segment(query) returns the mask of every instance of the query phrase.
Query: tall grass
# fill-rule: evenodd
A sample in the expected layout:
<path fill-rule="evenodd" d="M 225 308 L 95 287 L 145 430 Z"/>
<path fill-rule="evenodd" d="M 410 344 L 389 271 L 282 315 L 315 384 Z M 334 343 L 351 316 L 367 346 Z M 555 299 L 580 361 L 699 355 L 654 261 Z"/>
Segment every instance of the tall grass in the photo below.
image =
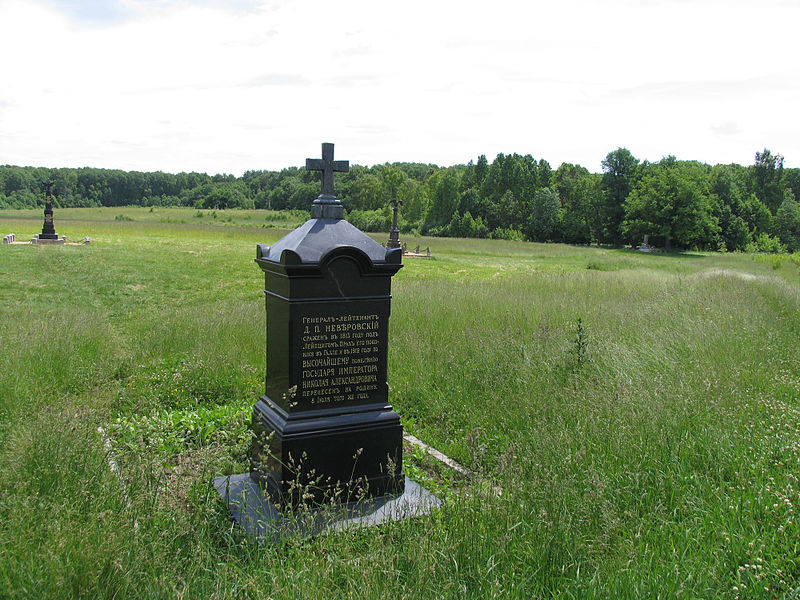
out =
<path fill-rule="evenodd" d="M 85 224 L 120 221 L 156 224 L 166 224 L 230 226 L 253 228 L 294 228 L 310 217 L 307 211 L 292 210 L 276 211 L 260 209 L 256 210 L 233 209 L 225 210 L 191 210 L 186 208 L 168 207 L 155 207 L 149 208 L 129 206 L 115 207 L 75 208 L 55 208 L 56 229 L 60 233 L 62 227 L 73 228 L 73 223 Z M 19 224 L 24 221 L 39 222 L 40 231 L 44 211 L 40 209 L 0 210 L 0 219 Z"/>
<path fill-rule="evenodd" d="M 100 224 L 93 246 L 0 248 L 0 597 L 207 597 L 211 598 L 484 597 L 784 597 L 800 587 L 794 502 L 799 501 L 800 397 L 800 288 L 797 265 L 788 260 L 777 267 L 744 255 L 649 255 L 604 249 L 489 241 L 418 240 L 433 247 L 433 260 L 407 260 L 394 282 L 390 338 L 390 398 L 411 432 L 475 470 L 480 476 L 448 493 L 443 510 L 421 519 L 262 547 L 241 536 L 208 483 L 214 476 L 246 469 L 248 409 L 263 389 L 265 324 L 261 272 L 253 263 L 255 240 L 271 244 L 281 233 L 191 224 L 112 221 Z M 120 475 L 110 472 L 99 425 L 112 436 Z M 482 483 L 487 479 L 503 492 L 499 496 Z"/>

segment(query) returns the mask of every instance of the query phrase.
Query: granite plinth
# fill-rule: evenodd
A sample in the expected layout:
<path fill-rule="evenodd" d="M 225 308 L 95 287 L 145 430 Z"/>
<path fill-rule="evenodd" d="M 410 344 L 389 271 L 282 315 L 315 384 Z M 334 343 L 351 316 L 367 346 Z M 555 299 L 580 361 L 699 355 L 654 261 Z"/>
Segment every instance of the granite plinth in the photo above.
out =
<path fill-rule="evenodd" d="M 31 241 L 32 244 L 45 245 L 64 245 L 65 241 L 63 238 L 59 239 L 60 238 L 53 239 L 43 238 L 40 236 L 37 238 L 33 238 Z"/>
<path fill-rule="evenodd" d="M 318 505 L 305 509 L 294 508 L 281 512 L 248 473 L 214 478 L 213 485 L 228 506 L 235 521 L 249 534 L 262 541 L 276 542 L 291 537 L 311 537 L 355 527 L 366 527 L 426 514 L 441 505 L 441 500 L 406 476 L 403 494 L 386 495 L 347 503 Z"/>
<path fill-rule="evenodd" d="M 254 406 L 252 427 L 255 434 L 251 459 L 251 477 L 263 484 L 273 501 L 282 503 L 292 498 L 299 503 L 299 490 L 321 502 L 335 494 L 367 493 L 371 497 L 403 492 L 402 459 L 402 427 L 398 415 L 384 402 L 359 406 L 288 413 L 265 396 Z M 292 463 L 293 457 L 303 457 L 296 465 Z"/>

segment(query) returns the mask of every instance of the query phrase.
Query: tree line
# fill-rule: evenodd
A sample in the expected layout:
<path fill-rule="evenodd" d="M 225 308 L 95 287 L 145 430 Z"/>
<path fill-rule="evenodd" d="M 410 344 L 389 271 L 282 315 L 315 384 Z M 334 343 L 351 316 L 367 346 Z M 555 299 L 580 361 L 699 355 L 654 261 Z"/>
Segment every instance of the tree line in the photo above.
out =
<path fill-rule="evenodd" d="M 459 237 L 484 237 L 579 244 L 638 245 L 647 233 L 651 244 L 662 248 L 773 252 L 800 250 L 800 210 L 795 194 L 800 193 L 800 169 L 785 169 L 783 157 L 766 149 L 755 154 L 754 165 L 713 165 L 667 157 L 657 162 L 641 161 L 621 147 L 604 157 L 601 173 L 592 173 L 580 165 L 563 163 L 554 171 L 546 160 L 518 154 L 499 154 L 490 164 L 484 154 L 465 165 L 446 167 L 416 163 L 396 163 L 366 167 L 354 164 L 348 172 L 336 175 L 336 193 L 345 205 L 348 220 L 366 231 L 388 231 L 391 223 L 390 199 L 402 201 L 400 228 L 405 233 Z M 319 174 L 295 167 L 274 171 L 247 171 L 240 177 L 225 174 L 142 172 L 87 168 L 59 168 L 0 166 L 0 208 L 27 208 L 43 206 L 45 184 L 51 180 L 57 207 L 115 206 L 188 206 L 207 209 L 255 208 L 308 210 L 319 191 Z"/>

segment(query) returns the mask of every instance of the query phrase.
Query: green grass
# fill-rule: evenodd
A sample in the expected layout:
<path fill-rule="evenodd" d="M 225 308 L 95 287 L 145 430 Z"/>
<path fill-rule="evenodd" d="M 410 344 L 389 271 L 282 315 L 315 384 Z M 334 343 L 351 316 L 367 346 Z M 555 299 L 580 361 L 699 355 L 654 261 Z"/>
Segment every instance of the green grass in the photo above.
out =
<path fill-rule="evenodd" d="M 298 211 L 244 210 L 199 210 L 184 208 L 166 208 L 158 207 L 148 208 L 125 206 L 121 207 L 77 208 L 55 209 L 55 225 L 57 233 L 77 242 L 88 236 L 93 238 L 122 232 L 150 237 L 163 235 L 170 236 L 177 234 L 181 237 L 236 236 L 238 228 L 255 229 L 293 229 L 309 218 L 308 212 Z M 0 210 L 0 222 L 21 241 L 28 239 L 41 230 L 43 218 L 42 209 L 7 210 Z M 263 237 L 264 232 L 251 231 L 251 235 Z M 171 225 L 185 225 L 177 229 Z"/>
<path fill-rule="evenodd" d="M 356 598 L 532 598 L 757 598 L 794 597 L 800 587 L 800 558 L 794 503 L 800 501 L 800 269 L 794 259 L 712 254 L 649 255 L 631 251 L 481 240 L 406 239 L 409 246 L 431 246 L 433 259 L 408 259 L 394 280 L 390 340 L 390 398 L 410 432 L 478 472 L 477 481 L 466 482 L 435 468 L 418 451 L 405 457 L 410 470 L 447 498 L 444 509 L 425 518 L 274 546 L 259 547 L 240 535 L 208 484 L 213 476 L 245 470 L 250 406 L 263 389 L 265 322 L 262 273 L 253 262 L 256 242 L 271 244 L 287 231 L 232 222 L 214 225 L 188 209 L 71 209 L 56 213 L 56 230 L 76 239 L 91 235 L 92 246 L 0 246 L 0 598 L 57 597 Z M 40 216 L 1 213 L 0 228 L 22 239 L 42 229 Z M 120 477 L 109 470 L 99 426 L 113 436 Z M 144 219 L 160 210 L 174 222 Z M 485 482 L 503 489 L 498 497 Z"/>

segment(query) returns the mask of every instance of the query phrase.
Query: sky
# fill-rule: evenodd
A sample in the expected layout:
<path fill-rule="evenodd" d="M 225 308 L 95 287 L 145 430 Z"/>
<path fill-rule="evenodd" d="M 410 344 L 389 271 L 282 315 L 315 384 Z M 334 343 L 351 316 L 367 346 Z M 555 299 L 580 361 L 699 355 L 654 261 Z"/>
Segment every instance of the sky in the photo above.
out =
<path fill-rule="evenodd" d="M 767 148 L 784 156 L 787 167 L 800 167 L 800 2 L 793 0 L 495 0 L 439 0 L 391 2 L 352 0 L 227 0 L 0 0 L 0 164 L 58 167 L 94 167 L 144 171 L 230 173 L 303 165 L 306 157 L 319 157 L 321 142 L 335 143 L 336 158 L 363 165 L 405 161 L 452 165 L 504 153 L 530 154 L 556 167 L 566 161 L 600 173 L 604 156 L 622 146 L 639 158 L 655 162 L 668 155 L 710 163 L 753 164 L 756 151 Z"/>

